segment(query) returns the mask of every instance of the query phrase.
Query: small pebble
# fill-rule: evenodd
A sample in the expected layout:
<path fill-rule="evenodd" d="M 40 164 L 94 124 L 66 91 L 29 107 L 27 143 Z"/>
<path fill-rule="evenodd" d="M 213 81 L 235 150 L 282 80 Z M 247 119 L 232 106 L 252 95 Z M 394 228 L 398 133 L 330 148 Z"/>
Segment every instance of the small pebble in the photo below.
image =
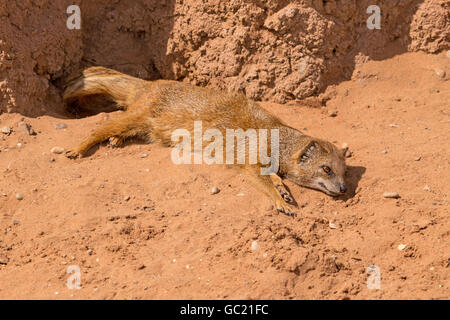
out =
<path fill-rule="evenodd" d="M 384 192 L 383 195 L 384 198 L 392 198 L 396 199 L 400 198 L 399 194 L 396 192 Z"/>
<path fill-rule="evenodd" d="M 337 111 L 329 111 L 328 115 L 330 116 L 328 117 L 337 117 L 338 113 Z"/>
<path fill-rule="evenodd" d="M 417 157 L 416 158 L 415 156 L 414 161 L 420 161 L 421 159 L 421 157 L 419 156 Z"/>
<path fill-rule="evenodd" d="M 392 128 L 397 128 L 401 125 L 395 124 L 390 124 L 389 126 Z"/>
<path fill-rule="evenodd" d="M 426 191 L 430 191 L 430 188 L 427 184 L 423 189 Z"/>
<path fill-rule="evenodd" d="M 336 225 L 334 223 L 330 222 L 329 223 L 329 227 L 332 229 L 336 229 Z"/>
<path fill-rule="evenodd" d="M 10 135 L 12 131 L 12 130 L 9 126 L 5 126 L 1 128 L 1 132 L 7 135 Z"/>
<path fill-rule="evenodd" d="M 347 158 L 353 157 L 351 156 L 353 155 L 351 151 L 347 149 L 345 152 L 344 156 Z"/>
<path fill-rule="evenodd" d="M 50 151 L 55 154 L 62 154 L 64 152 L 64 148 L 60 147 L 53 147 Z"/>
<path fill-rule="evenodd" d="M 218 194 L 220 191 L 220 189 L 215 186 L 213 187 L 212 188 L 210 192 L 212 195 Z"/>
<path fill-rule="evenodd" d="M 397 248 L 400 252 L 401 251 L 405 249 L 406 247 L 406 245 L 404 244 L 399 244 Z"/>
<path fill-rule="evenodd" d="M 254 241 L 253 241 L 251 245 L 251 249 L 252 251 L 256 251 L 260 249 L 260 246 L 256 240 Z"/>
<path fill-rule="evenodd" d="M 126 196 L 124 199 L 124 201 L 128 201 L 132 198 L 130 196 Z"/>
<path fill-rule="evenodd" d="M 21 193 L 17 193 L 16 195 L 16 199 L 19 200 L 23 200 L 24 198 L 24 197 Z"/>
<path fill-rule="evenodd" d="M 147 153 L 144 153 L 140 154 L 141 159 L 142 158 L 144 158 L 148 157 L 148 154 Z"/>
<path fill-rule="evenodd" d="M 444 77 L 445 79 L 446 74 L 447 73 L 443 70 L 439 68 L 435 68 L 435 70 L 434 70 L 436 74 L 438 77 L 443 79 Z"/>
<path fill-rule="evenodd" d="M 59 123 L 55 124 L 55 129 L 58 130 L 66 129 L 67 127 L 68 126 L 64 123 Z"/>
<path fill-rule="evenodd" d="M 15 221 L 17 220 L 13 221 L 13 225 L 18 225 L 19 223 L 19 221 Z"/>
<path fill-rule="evenodd" d="M 30 135 L 36 135 L 36 133 L 31 126 L 31 125 L 23 121 L 22 121 L 18 123 L 18 129 L 23 132 L 25 132 Z"/>
<path fill-rule="evenodd" d="M 386 150 L 381 151 L 382 154 L 387 154 L 389 152 Z"/>
<path fill-rule="evenodd" d="M 0 254 L 0 265 L 7 265 L 9 261 L 9 259 L 6 255 Z"/>

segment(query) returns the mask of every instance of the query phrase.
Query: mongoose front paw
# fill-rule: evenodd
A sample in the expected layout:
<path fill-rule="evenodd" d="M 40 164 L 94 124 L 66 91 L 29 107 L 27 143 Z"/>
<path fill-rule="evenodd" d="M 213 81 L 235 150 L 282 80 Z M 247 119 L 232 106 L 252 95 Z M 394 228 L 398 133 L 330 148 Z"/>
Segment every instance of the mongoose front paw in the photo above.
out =
<path fill-rule="evenodd" d="M 280 186 L 277 187 L 277 188 L 280 194 L 284 200 L 288 203 L 294 204 L 295 202 L 293 198 L 290 194 L 284 187 Z"/>
<path fill-rule="evenodd" d="M 297 213 L 295 212 L 295 208 L 285 202 L 283 203 L 278 203 L 277 206 L 277 211 L 281 212 L 289 216 L 291 216 L 293 217 L 297 216 Z"/>
<path fill-rule="evenodd" d="M 80 152 L 79 152 L 75 150 L 68 150 L 67 152 L 66 150 L 65 156 L 70 159 L 76 159 L 80 157 L 81 157 L 81 156 Z"/>

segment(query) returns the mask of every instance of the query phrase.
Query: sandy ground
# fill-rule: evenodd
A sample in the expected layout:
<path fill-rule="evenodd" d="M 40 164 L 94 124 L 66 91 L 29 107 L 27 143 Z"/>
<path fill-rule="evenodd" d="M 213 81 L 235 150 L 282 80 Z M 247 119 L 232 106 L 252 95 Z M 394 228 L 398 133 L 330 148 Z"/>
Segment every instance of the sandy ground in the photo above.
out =
<path fill-rule="evenodd" d="M 300 207 L 295 219 L 275 212 L 267 198 L 253 188 L 244 176 L 222 166 L 174 165 L 170 159 L 170 149 L 131 142 L 121 149 L 112 149 L 105 144 L 93 150 L 89 157 L 74 161 L 50 152 L 54 146 L 71 147 L 96 126 L 115 114 L 102 114 L 82 119 L 67 119 L 48 116 L 24 119 L 38 134 L 32 137 L 16 126 L 24 118 L 18 114 L 0 114 L 0 127 L 9 126 L 14 130 L 10 135 L 0 134 L 0 298 L 101 299 L 357 299 L 450 299 L 449 269 L 450 264 L 449 173 L 450 58 L 444 53 L 436 56 L 417 53 L 409 53 L 380 62 L 372 61 L 355 70 L 353 79 L 329 90 L 331 99 L 324 108 L 263 103 L 266 108 L 305 133 L 341 144 L 347 141 L 353 154 L 348 160 L 349 195 L 335 199 L 319 192 L 288 184 Z M 66 287 L 67 267 L 78 265 L 81 271 L 81 290 L 71 290 Z M 376 265 L 381 273 L 380 290 L 370 290 L 367 286 L 367 267 Z M 398 192 L 400 199 L 383 198 L 384 191 Z M 251 251 L 252 241 L 257 241 L 259 250 Z M 56 130 L 57 123 L 65 123 L 68 128 Z M 214 195 L 209 192 L 214 185 L 221 191 Z M 447 71 L 447 75 L 439 74 L 435 68 Z M 17 192 L 23 194 L 23 201 L 16 198 Z M 337 117 L 329 116 L 337 110 Z"/>

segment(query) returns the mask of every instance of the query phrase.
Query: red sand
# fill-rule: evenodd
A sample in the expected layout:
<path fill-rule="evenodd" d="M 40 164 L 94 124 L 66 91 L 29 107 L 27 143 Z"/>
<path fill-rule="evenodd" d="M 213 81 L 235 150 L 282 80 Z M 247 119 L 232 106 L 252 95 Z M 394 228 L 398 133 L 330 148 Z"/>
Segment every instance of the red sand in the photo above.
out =
<path fill-rule="evenodd" d="M 329 88 L 326 95 L 331 97 L 325 108 L 263 103 L 264 106 L 293 126 L 308 134 L 338 143 L 347 142 L 354 155 L 348 159 L 350 196 L 334 199 L 319 192 L 288 184 L 300 207 L 296 219 L 270 210 L 270 201 L 255 189 L 243 176 L 221 166 L 172 165 L 169 148 L 131 143 L 120 149 L 112 149 L 105 145 L 95 149 L 87 158 L 73 161 L 49 152 L 53 146 L 71 147 L 109 115 L 102 114 L 82 119 L 63 119 L 50 116 L 27 118 L 15 113 L 0 115 L 0 127 L 9 126 L 13 129 L 12 135 L 0 134 L 0 299 L 40 298 L 109 299 L 236 299 L 449 299 L 450 233 L 449 208 L 449 135 L 450 95 L 449 76 L 442 78 L 435 73 L 436 67 L 449 73 L 450 59 L 444 54 L 406 53 L 381 62 L 369 62 L 356 69 L 351 80 Z M 66 268 L 77 264 L 81 270 L 81 290 L 68 290 Z M 368 290 L 366 268 L 372 265 L 379 266 L 381 273 L 381 290 Z M 38 134 L 33 137 L 19 130 L 17 124 L 23 118 Z M 400 199 L 387 199 L 382 196 L 385 191 L 399 192 Z M 55 130 L 55 123 L 67 123 L 67 129 Z M 261 248 L 253 253 L 250 248 L 255 239 Z M 222 191 L 214 196 L 209 193 L 214 185 Z M 24 200 L 16 200 L 16 193 L 23 193 Z M 332 111 L 338 111 L 337 117 L 327 116 Z M 143 151 L 150 156 L 141 159 Z"/>

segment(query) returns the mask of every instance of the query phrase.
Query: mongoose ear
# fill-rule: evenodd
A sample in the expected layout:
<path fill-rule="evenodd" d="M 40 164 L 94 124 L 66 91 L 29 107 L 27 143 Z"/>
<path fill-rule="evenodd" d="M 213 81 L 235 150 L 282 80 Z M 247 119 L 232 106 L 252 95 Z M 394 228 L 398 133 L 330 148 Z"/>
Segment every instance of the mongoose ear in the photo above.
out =
<path fill-rule="evenodd" d="M 293 154 L 292 158 L 293 160 L 297 160 L 299 163 L 308 161 L 312 156 L 319 148 L 318 142 L 314 141 L 310 141 L 304 148 L 300 149 Z"/>

